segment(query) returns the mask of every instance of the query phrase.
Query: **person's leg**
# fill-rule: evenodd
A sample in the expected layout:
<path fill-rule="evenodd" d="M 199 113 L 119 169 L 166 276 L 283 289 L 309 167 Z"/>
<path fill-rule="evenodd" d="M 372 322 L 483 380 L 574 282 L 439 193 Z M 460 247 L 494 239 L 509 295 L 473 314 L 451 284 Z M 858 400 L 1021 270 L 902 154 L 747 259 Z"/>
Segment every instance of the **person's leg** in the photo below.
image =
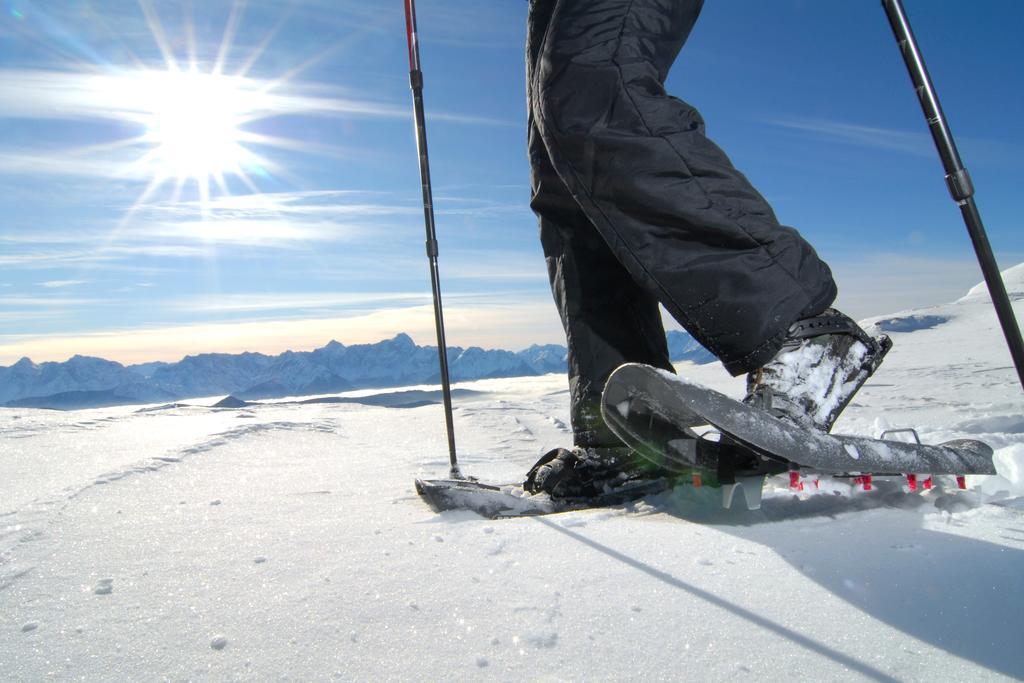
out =
<path fill-rule="evenodd" d="M 556 173 L 576 204 L 640 287 L 662 303 L 677 320 L 735 374 L 754 370 L 776 355 L 794 321 L 822 312 L 834 298 L 837 291 L 828 267 L 795 230 L 779 225 L 769 205 L 705 133 L 703 121 L 695 108 L 666 94 L 662 83 L 697 18 L 702 2 L 698 0 L 533 0 L 529 55 L 531 132 L 540 140 Z M 577 262 L 575 271 L 592 268 L 589 261 Z M 601 274 L 586 273 L 583 277 L 599 279 Z M 649 330 L 628 330 L 637 337 Z M 572 223 L 564 224 L 576 240 Z M 575 300 L 570 293 L 566 308 Z"/>
<path fill-rule="evenodd" d="M 532 208 L 538 216 L 540 233 L 553 294 L 566 334 L 568 352 L 571 417 L 575 445 L 583 447 L 617 446 L 622 444 L 607 428 L 600 416 L 599 403 L 604 383 L 611 371 L 625 362 L 640 362 L 671 370 L 666 340 L 657 299 L 638 284 L 617 259 L 557 174 L 533 120 L 532 89 L 528 146 L 532 172 Z M 528 74 L 533 73 L 540 44 L 556 4 L 555 0 L 534 0 L 530 6 L 527 57 Z"/>

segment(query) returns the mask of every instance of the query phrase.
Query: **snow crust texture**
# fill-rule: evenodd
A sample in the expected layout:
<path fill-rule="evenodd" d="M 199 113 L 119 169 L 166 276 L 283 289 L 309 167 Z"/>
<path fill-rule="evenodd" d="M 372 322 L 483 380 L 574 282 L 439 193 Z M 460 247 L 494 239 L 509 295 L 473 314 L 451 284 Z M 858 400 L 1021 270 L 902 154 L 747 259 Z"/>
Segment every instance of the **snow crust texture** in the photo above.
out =
<path fill-rule="evenodd" d="M 902 480 L 876 480 L 870 492 L 831 479 L 791 492 L 785 479 L 768 482 L 761 511 L 721 510 L 719 490 L 684 487 L 624 507 L 491 522 L 467 513 L 434 514 L 414 495 L 413 477 L 444 477 L 448 467 L 443 417 L 438 406 L 394 408 L 346 403 L 277 403 L 213 409 L 214 400 L 144 409 L 121 407 L 59 413 L 21 408 L 0 409 L 0 671 L 4 680 L 653 680 L 1020 680 L 1024 666 L 1024 403 L 989 304 L 972 299 L 909 314 L 945 316 L 944 324 L 894 335 L 894 350 L 837 423 L 836 432 L 875 436 L 883 429 L 914 426 L 927 444 L 970 436 L 994 446 L 999 477 L 971 478 L 966 492 L 943 480 L 927 493 L 910 493 Z M 517 481 L 542 452 L 571 443 L 564 375 L 464 382 L 455 415 L 460 464 L 467 474 L 494 481 Z M 744 383 L 715 366 L 684 364 L 680 373 L 737 398 Z"/>

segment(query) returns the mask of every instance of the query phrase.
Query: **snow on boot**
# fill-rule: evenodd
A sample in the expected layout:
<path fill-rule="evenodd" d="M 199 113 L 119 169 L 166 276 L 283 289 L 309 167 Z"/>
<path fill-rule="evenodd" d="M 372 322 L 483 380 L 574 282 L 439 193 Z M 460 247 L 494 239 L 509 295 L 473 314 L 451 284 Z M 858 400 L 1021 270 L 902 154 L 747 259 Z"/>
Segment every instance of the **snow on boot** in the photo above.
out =
<path fill-rule="evenodd" d="M 872 338 L 851 319 L 837 310 L 829 308 L 819 315 L 799 320 L 789 328 L 787 338 L 777 355 L 764 366 L 748 375 L 746 404 L 764 409 L 776 416 L 803 427 L 827 432 L 854 395 L 877 368 L 893 344 L 887 335 Z"/>
<path fill-rule="evenodd" d="M 670 471 L 658 468 L 636 454 L 627 447 L 577 447 L 572 449 L 558 448 L 546 453 L 530 470 L 522 487 L 529 493 L 546 492 L 554 499 L 583 501 L 600 497 L 620 488 L 672 476 Z"/>

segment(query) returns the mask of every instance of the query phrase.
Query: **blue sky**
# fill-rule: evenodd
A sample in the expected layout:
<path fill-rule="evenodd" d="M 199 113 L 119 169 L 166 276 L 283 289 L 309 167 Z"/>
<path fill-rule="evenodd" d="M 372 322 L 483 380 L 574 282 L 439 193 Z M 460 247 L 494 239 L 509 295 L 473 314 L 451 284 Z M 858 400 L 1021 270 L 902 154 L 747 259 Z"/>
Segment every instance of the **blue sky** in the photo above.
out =
<path fill-rule="evenodd" d="M 0 43 L 0 366 L 27 355 L 38 361 L 62 360 L 77 352 L 128 362 L 177 359 L 188 352 L 305 350 L 335 338 L 345 343 L 376 341 L 406 330 L 421 344 L 434 343 L 401 0 L 277 0 L 3 0 Z M 840 304 L 857 317 L 952 300 L 982 279 L 958 212 L 949 197 L 920 111 L 879 2 L 710 0 L 668 80 L 669 91 L 700 108 L 712 136 L 771 202 L 783 223 L 797 227 L 832 265 L 840 285 Z M 563 342 L 548 287 L 529 199 L 523 72 L 525 0 L 419 0 L 418 9 L 449 344 L 518 349 L 532 342 Z M 1024 4 L 1008 0 L 970 4 L 941 0 L 905 1 L 966 165 L 1001 266 L 1024 261 L 1019 195 L 1024 186 L 1020 39 Z"/>

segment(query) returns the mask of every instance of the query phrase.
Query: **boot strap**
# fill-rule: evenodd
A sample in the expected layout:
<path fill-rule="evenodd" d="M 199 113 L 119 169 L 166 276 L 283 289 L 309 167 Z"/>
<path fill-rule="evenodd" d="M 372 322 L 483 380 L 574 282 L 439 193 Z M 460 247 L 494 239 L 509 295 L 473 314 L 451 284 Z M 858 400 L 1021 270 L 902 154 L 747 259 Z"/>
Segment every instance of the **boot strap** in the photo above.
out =
<path fill-rule="evenodd" d="M 874 341 L 857 323 L 847 316 L 833 309 L 828 309 L 821 314 L 799 320 L 791 325 L 787 333 L 787 341 L 804 339 L 825 334 L 848 334 L 855 337 L 870 348 L 874 346 Z"/>

